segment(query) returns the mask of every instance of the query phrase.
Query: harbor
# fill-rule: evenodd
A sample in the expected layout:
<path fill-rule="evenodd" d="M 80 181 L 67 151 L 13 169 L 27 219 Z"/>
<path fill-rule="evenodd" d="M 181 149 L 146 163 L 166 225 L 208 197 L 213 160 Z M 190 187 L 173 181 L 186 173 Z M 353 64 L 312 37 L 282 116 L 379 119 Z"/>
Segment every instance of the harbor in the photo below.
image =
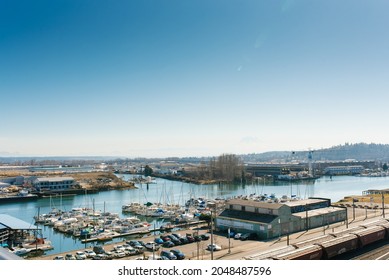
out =
<path fill-rule="evenodd" d="M 150 224 L 148 231 L 116 235 L 104 240 L 90 239 L 92 238 L 81 238 L 69 233 L 64 233 L 47 224 L 42 223 L 38 225 L 42 231 L 43 236 L 52 242 L 53 248 L 44 252 L 45 255 L 57 254 L 66 251 L 76 250 L 99 243 L 109 244 L 152 234 L 162 232 L 161 226 L 171 225 L 175 222 L 168 218 L 123 211 L 123 206 L 127 206 L 131 203 L 147 204 L 148 202 L 163 205 L 176 205 L 185 206 L 186 202 L 192 198 L 203 198 L 217 200 L 225 199 L 253 194 L 268 194 L 281 198 L 282 196 L 306 198 L 311 197 L 322 197 L 329 198 L 333 203 L 351 195 L 361 195 L 366 189 L 385 189 L 389 182 L 387 177 L 374 178 L 347 176 L 340 176 L 331 178 L 323 177 L 313 182 L 289 183 L 285 182 L 271 183 L 263 183 L 248 185 L 198 185 L 156 178 L 154 183 L 148 186 L 144 184 L 136 184 L 137 189 L 114 190 L 88 194 L 81 194 L 73 196 L 59 196 L 42 198 L 32 201 L 9 203 L 0 205 L 0 213 L 5 213 L 23 220 L 35 227 L 34 217 L 39 214 L 48 213 L 55 209 L 61 209 L 64 213 L 76 208 L 94 209 L 95 213 L 114 213 L 118 219 L 124 219 L 136 216 L 141 222 Z M 124 179 L 130 180 L 132 175 L 123 174 Z M 175 230 L 181 229 L 184 224 L 177 224 Z"/>

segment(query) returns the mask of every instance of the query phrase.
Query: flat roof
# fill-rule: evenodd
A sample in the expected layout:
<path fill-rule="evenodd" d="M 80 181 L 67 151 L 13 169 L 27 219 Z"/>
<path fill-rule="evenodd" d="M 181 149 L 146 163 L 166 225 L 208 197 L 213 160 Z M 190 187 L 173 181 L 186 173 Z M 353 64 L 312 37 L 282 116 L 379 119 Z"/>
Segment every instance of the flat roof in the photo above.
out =
<path fill-rule="evenodd" d="M 11 216 L 6 214 L 0 214 L 0 227 L 2 226 L 5 228 L 16 230 L 32 229 L 36 227 L 35 226 L 22 220 Z"/>
<path fill-rule="evenodd" d="M 284 203 L 282 203 L 291 207 L 295 206 L 308 204 L 308 205 L 316 203 L 324 202 L 328 201 L 326 199 L 312 198 L 308 198 L 310 199 L 296 200 L 291 200 Z"/>
<path fill-rule="evenodd" d="M 57 182 L 57 181 L 74 180 L 72 177 L 40 177 L 35 180 L 42 181 Z"/>
<path fill-rule="evenodd" d="M 261 208 L 274 209 L 278 209 L 285 205 L 284 204 L 271 202 L 267 202 L 257 201 L 250 199 L 232 199 L 228 201 L 227 200 L 227 204 L 232 204 L 236 205 L 249 206 Z"/>
<path fill-rule="evenodd" d="M 310 210 L 306 212 L 300 212 L 292 214 L 294 216 L 302 218 L 306 218 L 307 213 L 309 217 L 318 216 L 325 214 L 332 213 L 340 211 L 347 211 L 343 208 L 339 207 L 334 207 L 330 206 L 332 207 L 319 208 L 319 209 Z"/>
<path fill-rule="evenodd" d="M 232 204 L 236 205 L 249 206 L 260 208 L 271 209 L 278 209 L 285 205 L 289 207 L 292 207 L 300 205 L 304 205 L 309 204 L 307 205 L 328 201 L 328 199 L 314 198 L 311 198 L 307 199 L 302 199 L 292 200 L 285 202 L 280 203 L 270 202 L 257 201 L 250 199 L 232 199 L 228 201 L 227 200 L 227 204 Z"/>

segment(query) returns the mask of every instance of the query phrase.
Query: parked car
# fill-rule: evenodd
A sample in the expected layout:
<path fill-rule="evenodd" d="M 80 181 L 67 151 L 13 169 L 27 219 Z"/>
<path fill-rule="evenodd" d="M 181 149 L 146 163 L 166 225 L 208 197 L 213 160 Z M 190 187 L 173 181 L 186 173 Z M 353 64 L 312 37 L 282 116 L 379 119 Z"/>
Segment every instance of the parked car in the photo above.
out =
<path fill-rule="evenodd" d="M 186 237 L 182 237 L 178 239 L 180 240 L 182 244 L 188 244 L 189 242 L 188 238 Z"/>
<path fill-rule="evenodd" d="M 242 233 L 237 233 L 234 235 L 234 239 L 236 240 L 239 240 L 242 235 Z"/>
<path fill-rule="evenodd" d="M 182 242 L 180 240 L 173 236 L 169 236 L 169 237 L 174 244 L 174 245 L 178 246 L 176 245 L 182 245 Z"/>
<path fill-rule="evenodd" d="M 145 243 L 144 247 L 149 250 L 159 251 L 158 250 L 160 249 L 160 245 L 154 242 L 148 242 L 146 243 Z"/>
<path fill-rule="evenodd" d="M 164 242 L 162 246 L 166 248 L 174 247 L 176 245 L 171 241 L 167 241 L 165 242 Z"/>
<path fill-rule="evenodd" d="M 75 258 L 78 260 L 85 260 L 87 258 L 85 252 L 79 251 L 78 250 L 75 254 Z"/>
<path fill-rule="evenodd" d="M 200 235 L 195 235 L 194 238 L 195 242 L 199 242 L 203 240 L 202 239 Z"/>
<path fill-rule="evenodd" d="M 244 233 L 246 234 L 242 234 L 240 238 L 240 240 L 244 241 L 245 240 L 256 240 L 258 239 L 258 235 L 255 233 Z"/>
<path fill-rule="evenodd" d="M 195 240 L 193 236 L 191 235 L 187 235 L 186 237 L 189 242 L 190 243 L 196 242 L 195 241 Z"/>
<path fill-rule="evenodd" d="M 93 259 L 91 260 L 103 260 L 107 259 L 107 258 L 106 254 L 97 254 L 91 258 Z"/>
<path fill-rule="evenodd" d="M 201 234 L 200 236 L 202 240 L 207 240 L 211 237 L 207 234 Z"/>
<path fill-rule="evenodd" d="M 55 260 L 63 260 L 66 259 L 62 256 L 56 256 L 52 259 Z"/>
<path fill-rule="evenodd" d="M 140 251 L 134 248 L 130 247 L 126 247 L 124 251 L 126 255 L 132 256 L 140 253 Z"/>
<path fill-rule="evenodd" d="M 170 260 L 175 260 L 178 258 L 171 252 L 167 251 L 163 250 L 162 252 L 161 250 L 160 256 L 162 257 L 166 257 Z"/>
<path fill-rule="evenodd" d="M 84 251 L 87 258 L 91 258 L 97 254 L 92 250 L 86 250 Z"/>
<path fill-rule="evenodd" d="M 171 239 L 167 236 L 163 236 L 159 237 L 165 242 L 167 241 L 171 241 Z"/>
<path fill-rule="evenodd" d="M 181 260 L 185 259 L 185 254 L 181 252 L 181 251 L 177 249 L 174 249 L 169 251 L 171 252 L 176 256 L 177 260 Z"/>
<path fill-rule="evenodd" d="M 155 243 L 160 244 L 160 245 L 164 243 L 164 241 L 160 238 L 155 238 L 154 241 Z"/>
<path fill-rule="evenodd" d="M 69 253 L 70 254 L 66 254 L 65 256 L 65 260 L 76 260 L 75 256 Z"/>
<path fill-rule="evenodd" d="M 131 241 L 126 241 L 126 245 L 127 244 L 135 248 L 135 246 L 142 246 L 142 245 L 139 241 L 135 240 L 129 240 Z"/>
<path fill-rule="evenodd" d="M 103 246 L 99 245 L 97 245 L 93 247 L 93 251 L 97 254 L 104 254 L 105 252 L 105 248 L 104 250 Z"/>
<path fill-rule="evenodd" d="M 177 233 L 172 233 L 172 235 L 179 239 L 183 237 L 181 234 Z"/>
<path fill-rule="evenodd" d="M 118 251 L 118 250 L 122 250 L 122 252 L 125 248 L 124 245 L 115 245 L 113 248 Z"/>
<path fill-rule="evenodd" d="M 207 250 L 212 251 L 219 251 L 221 250 L 221 246 L 220 246 L 216 244 L 210 244 L 207 246 Z"/>
<path fill-rule="evenodd" d="M 112 253 L 112 254 L 114 258 L 122 258 L 126 256 L 125 252 L 122 250 L 115 250 L 110 252 Z"/>

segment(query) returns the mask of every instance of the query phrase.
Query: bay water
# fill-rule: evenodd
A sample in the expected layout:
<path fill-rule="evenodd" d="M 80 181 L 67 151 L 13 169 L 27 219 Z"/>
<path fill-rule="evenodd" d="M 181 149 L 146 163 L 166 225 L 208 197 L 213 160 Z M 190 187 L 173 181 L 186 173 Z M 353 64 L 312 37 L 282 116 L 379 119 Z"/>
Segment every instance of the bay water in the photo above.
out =
<path fill-rule="evenodd" d="M 260 180 L 254 184 L 244 185 L 227 185 L 223 184 L 199 185 L 157 178 L 153 184 L 137 184 L 137 189 L 103 191 L 98 193 L 82 195 L 45 198 L 41 198 L 35 201 L 31 201 L 0 204 L 0 213 L 10 215 L 31 224 L 31 229 L 36 228 L 33 217 L 39 214 L 48 213 L 54 208 L 69 211 L 73 208 L 80 207 L 93 208 L 97 210 L 114 213 L 118 213 L 121 218 L 131 214 L 122 214 L 122 206 L 131 202 L 139 202 L 143 204 L 148 202 L 157 203 L 184 204 L 188 199 L 202 197 L 209 199 L 220 198 L 228 198 L 253 194 L 273 194 L 277 197 L 293 195 L 302 198 L 314 197 L 329 198 L 334 203 L 346 196 L 361 195 L 363 191 L 370 189 L 382 189 L 389 188 L 389 177 L 367 177 L 345 176 L 337 176 L 335 177 L 321 177 L 315 181 L 285 182 L 267 182 Z M 51 227 L 39 225 L 44 237 L 51 241 L 54 249 L 44 252 L 48 255 L 85 248 L 93 245 L 93 243 L 83 244 L 80 239 L 54 231 Z M 153 224 L 156 229 L 167 221 L 152 218 L 138 217 Z M 130 180 L 134 175 L 119 174 L 125 180 Z M 109 242 L 117 242 L 121 239 L 115 239 Z"/>

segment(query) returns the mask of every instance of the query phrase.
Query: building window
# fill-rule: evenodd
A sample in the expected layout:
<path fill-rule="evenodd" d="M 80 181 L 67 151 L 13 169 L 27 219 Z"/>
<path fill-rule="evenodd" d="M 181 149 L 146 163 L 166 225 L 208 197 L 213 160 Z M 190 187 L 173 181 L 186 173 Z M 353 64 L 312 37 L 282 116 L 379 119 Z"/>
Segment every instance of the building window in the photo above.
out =
<path fill-rule="evenodd" d="M 241 206 L 241 211 L 246 211 L 245 206 Z"/>
<path fill-rule="evenodd" d="M 259 213 L 259 210 L 256 206 L 255 211 L 255 213 Z"/>

